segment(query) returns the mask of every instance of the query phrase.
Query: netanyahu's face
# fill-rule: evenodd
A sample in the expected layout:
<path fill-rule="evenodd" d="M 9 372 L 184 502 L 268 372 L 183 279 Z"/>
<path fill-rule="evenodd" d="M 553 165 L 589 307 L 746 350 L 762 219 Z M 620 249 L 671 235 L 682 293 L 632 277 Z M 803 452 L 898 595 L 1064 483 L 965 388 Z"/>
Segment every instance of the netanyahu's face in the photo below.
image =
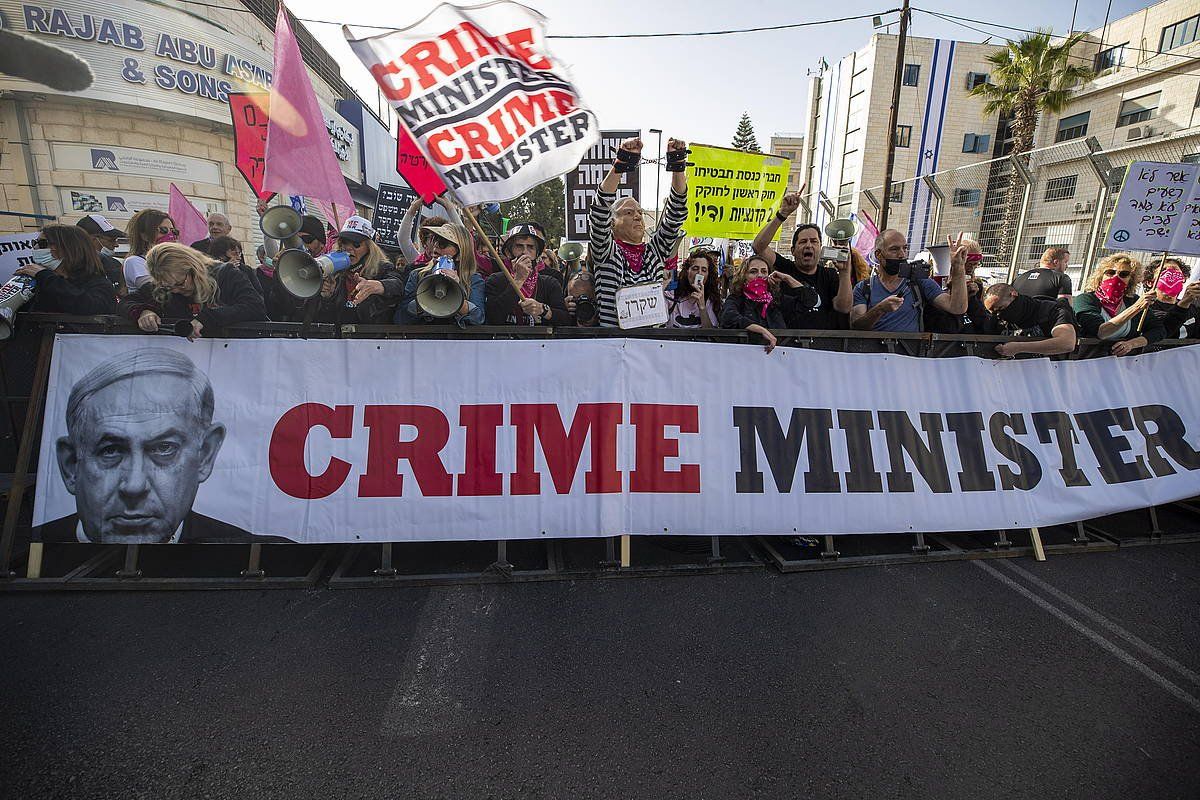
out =
<path fill-rule="evenodd" d="M 126 544 L 165 542 L 172 538 L 192 506 L 200 483 L 208 478 L 225 435 L 224 426 L 202 421 L 199 399 L 185 378 L 168 375 L 141 375 L 114 382 L 88 397 L 83 403 L 74 431 L 57 442 L 57 458 L 66 487 L 76 498 L 78 516 L 88 538 L 95 542 Z"/>

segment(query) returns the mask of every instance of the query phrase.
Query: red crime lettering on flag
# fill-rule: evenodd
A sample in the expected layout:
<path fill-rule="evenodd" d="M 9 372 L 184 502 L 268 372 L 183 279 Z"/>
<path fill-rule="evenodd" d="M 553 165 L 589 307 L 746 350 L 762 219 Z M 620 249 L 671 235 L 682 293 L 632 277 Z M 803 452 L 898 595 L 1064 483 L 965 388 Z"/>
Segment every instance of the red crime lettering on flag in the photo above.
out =
<path fill-rule="evenodd" d="M 397 137 L 397 171 L 414 191 L 420 196 L 423 202 L 430 203 L 438 196 L 446 192 L 448 187 L 421 152 L 407 130 L 400 126 Z"/>
<path fill-rule="evenodd" d="M 277 194 L 262 187 L 265 168 L 265 150 L 269 111 L 269 95 L 265 93 L 242 93 L 230 92 L 229 100 L 233 129 L 236 167 L 257 197 L 263 200 L 269 200 Z"/>

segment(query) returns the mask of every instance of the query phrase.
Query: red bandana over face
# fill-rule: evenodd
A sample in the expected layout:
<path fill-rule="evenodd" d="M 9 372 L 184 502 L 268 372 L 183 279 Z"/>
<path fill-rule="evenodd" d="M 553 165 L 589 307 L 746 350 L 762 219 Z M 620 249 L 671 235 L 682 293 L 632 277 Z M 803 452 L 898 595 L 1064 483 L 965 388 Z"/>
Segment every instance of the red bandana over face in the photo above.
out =
<path fill-rule="evenodd" d="M 1114 275 L 1102 281 L 1095 290 L 1095 294 L 1102 306 L 1111 316 L 1115 316 L 1121 309 L 1126 290 L 1126 283 L 1118 276 Z"/>
<path fill-rule="evenodd" d="M 745 285 L 743 292 L 745 297 L 749 300 L 755 303 L 761 304 L 761 316 L 766 319 L 769 306 L 773 299 L 766 278 L 757 277 L 748 281 Z"/>

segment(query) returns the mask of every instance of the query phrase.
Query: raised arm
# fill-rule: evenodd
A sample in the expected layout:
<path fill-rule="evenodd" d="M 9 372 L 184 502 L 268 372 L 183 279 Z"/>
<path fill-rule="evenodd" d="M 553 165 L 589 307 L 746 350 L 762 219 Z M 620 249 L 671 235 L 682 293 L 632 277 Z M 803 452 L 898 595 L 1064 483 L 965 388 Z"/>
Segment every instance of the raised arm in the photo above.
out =
<path fill-rule="evenodd" d="M 802 193 L 805 187 L 802 186 L 800 191 L 784 195 L 778 211 L 764 226 L 755 237 L 751 244 L 754 252 L 765 260 L 769 267 L 774 267 L 776 252 L 771 246 L 777 235 L 779 228 L 799 207 Z"/>

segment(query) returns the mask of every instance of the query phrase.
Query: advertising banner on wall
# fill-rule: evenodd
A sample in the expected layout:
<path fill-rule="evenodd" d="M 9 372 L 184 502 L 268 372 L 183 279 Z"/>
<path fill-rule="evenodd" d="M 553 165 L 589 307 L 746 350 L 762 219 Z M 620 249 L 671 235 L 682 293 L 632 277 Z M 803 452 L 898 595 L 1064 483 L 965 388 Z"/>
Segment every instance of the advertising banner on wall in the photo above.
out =
<path fill-rule="evenodd" d="M 1200 347 L 1182 347 L 1150 355 L 1077 361 L 930 359 L 743 345 L 627 339 L 536 341 L 436 340 L 186 340 L 174 337 L 121 337 L 58 335 L 48 387 L 34 511 L 35 537 L 51 542 L 345 542 L 580 537 L 625 534 L 686 535 L 795 535 L 1008 529 L 1058 524 L 1190 498 L 1197 493 L 1200 453 L 1200 401 L 1186 382 L 1200 370 Z M 453 364 L 453 380 L 429 380 Z"/>
<path fill-rule="evenodd" d="M 169 205 L 169 194 L 96 189 L 79 187 L 64 187 L 59 190 L 64 215 L 78 215 L 96 213 L 112 218 L 124 219 L 130 217 L 139 210 L 150 208 L 167 212 Z M 225 213 L 225 204 L 220 201 L 198 197 L 192 199 L 198 209 L 206 215 L 215 212 Z"/>
<path fill-rule="evenodd" d="M 160 178 L 176 181 L 200 182 L 217 186 L 222 186 L 220 163 L 214 161 L 170 153 L 117 146 L 51 142 L 50 147 L 52 162 L 54 169 Z"/>

